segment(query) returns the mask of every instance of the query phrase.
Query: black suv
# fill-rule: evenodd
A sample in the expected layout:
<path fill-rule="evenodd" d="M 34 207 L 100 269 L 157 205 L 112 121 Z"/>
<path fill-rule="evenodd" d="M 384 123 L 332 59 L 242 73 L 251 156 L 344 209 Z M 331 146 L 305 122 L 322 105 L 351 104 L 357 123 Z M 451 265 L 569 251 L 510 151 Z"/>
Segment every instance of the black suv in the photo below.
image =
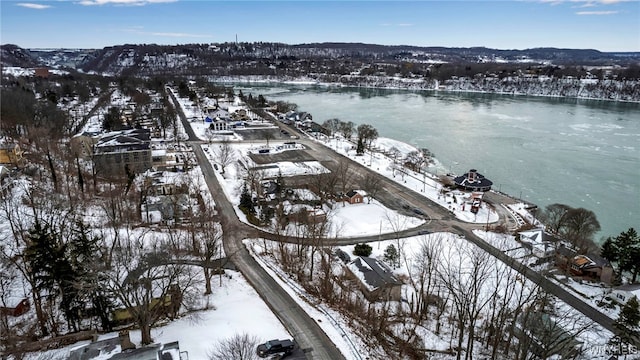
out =
<path fill-rule="evenodd" d="M 289 354 L 293 351 L 295 346 L 292 340 L 281 340 L 273 339 L 275 340 L 270 340 L 263 344 L 257 345 L 257 355 L 261 357 L 266 357 L 273 354 L 285 353 L 285 356 Z"/>

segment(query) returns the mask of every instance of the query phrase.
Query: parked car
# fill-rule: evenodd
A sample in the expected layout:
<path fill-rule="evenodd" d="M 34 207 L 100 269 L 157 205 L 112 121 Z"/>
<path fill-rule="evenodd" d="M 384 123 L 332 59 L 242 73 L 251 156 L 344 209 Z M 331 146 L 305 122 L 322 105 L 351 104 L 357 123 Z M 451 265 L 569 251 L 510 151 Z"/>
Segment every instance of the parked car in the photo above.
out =
<path fill-rule="evenodd" d="M 423 216 L 425 215 L 423 211 L 417 208 L 416 207 L 413 211 L 415 214 Z"/>
<path fill-rule="evenodd" d="M 286 355 L 290 354 L 294 349 L 295 345 L 293 341 L 288 339 L 282 340 L 274 339 L 266 342 L 257 346 L 257 355 L 261 357 L 266 357 L 270 355 L 283 353 Z"/>
<path fill-rule="evenodd" d="M 347 263 L 351 261 L 351 258 L 349 254 L 344 251 L 340 249 L 336 249 L 335 251 L 335 255 L 345 263 Z"/>

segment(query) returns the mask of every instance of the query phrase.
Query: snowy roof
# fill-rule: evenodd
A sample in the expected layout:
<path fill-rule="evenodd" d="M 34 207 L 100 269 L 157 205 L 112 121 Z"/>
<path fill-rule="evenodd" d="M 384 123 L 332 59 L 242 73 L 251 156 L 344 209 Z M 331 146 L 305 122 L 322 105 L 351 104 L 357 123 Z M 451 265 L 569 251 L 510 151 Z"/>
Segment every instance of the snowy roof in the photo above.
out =
<path fill-rule="evenodd" d="M 640 298 L 640 283 L 636 283 L 634 284 L 626 284 L 616 287 L 614 290 L 627 292 L 633 294 L 639 298 Z"/>
<path fill-rule="evenodd" d="M 493 183 L 493 182 L 486 178 L 475 170 L 476 169 L 472 169 L 468 172 L 461 176 L 454 178 L 454 182 L 458 185 L 471 190 L 490 189 Z"/>
<path fill-rule="evenodd" d="M 580 267 L 585 269 L 597 267 L 601 267 L 610 266 L 610 262 L 604 258 L 594 254 L 590 254 L 586 255 L 578 255 L 573 258 L 572 262 Z"/>
<path fill-rule="evenodd" d="M 154 344 L 139 348 L 122 351 L 121 340 L 117 337 L 107 339 L 90 343 L 84 346 L 73 349 L 69 355 L 69 360 L 110 359 L 154 359 L 179 358 L 179 342 L 174 342 L 166 344 Z M 167 357 L 168 354 L 174 355 Z M 172 357 L 177 355 L 178 357 Z"/>
<path fill-rule="evenodd" d="M 533 229 L 530 230 L 519 232 L 521 236 L 521 240 L 529 242 L 533 244 L 539 244 L 543 242 L 558 242 L 561 240 L 546 232 L 542 229 Z"/>
<path fill-rule="evenodd" d="M 351 190 L 345 194 L 350 198 L 355 197 L 353 196 L 358 195 L 358 192 L 356 190 Z"/>
<path fill-rule="evenodd" d="M 388 285 L 401 285 L 402 283 L 395 276 L 389 267 L 385 264 L 376 259 L 368 257 L 358 257 L 348 264 L 349 269 L 364 283 L 373 290 Z"/>
<path fill-rule="evenodd" d="M 145 149 L 149 148 L 150 131 L 147 129 L 130 129 L 121 131 L 111 132 L 102 135 L 95 145 L 97 149 L 103 149 L 106 151 L 116 148 L 121 149 L 125 148 L 130 149 Z"/>

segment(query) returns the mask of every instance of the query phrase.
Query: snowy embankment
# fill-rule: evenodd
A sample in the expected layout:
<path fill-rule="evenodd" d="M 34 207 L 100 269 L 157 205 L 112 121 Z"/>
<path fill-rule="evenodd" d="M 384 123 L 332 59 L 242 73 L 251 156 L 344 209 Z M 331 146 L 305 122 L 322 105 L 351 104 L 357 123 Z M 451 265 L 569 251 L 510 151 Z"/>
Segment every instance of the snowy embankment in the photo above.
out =
<path fill-rule="evenodd" d="M 502 79 L 488 77 L 451 79 L 441 82 L 432 79 L 414 78 L 403 78 L 391 76 L 372 76 L 350 75 L 345 76 L 327 75 L 319 75 L 312 79 L 305 77 L 298 78 L 288 77 L 264 76 L 230 76 L 215 78 L 216 82 L 236 83 L 240 82 L 257 83 L 290 84 L 348 87 L 388 89 L 399 89 L 417 91 L 422 90 L 452 92 L 471 92 L 512 95 L 571 98 L 590 100 L 601 100 L 631 102 L 640 102 L 640 80 L 627 80 L 623 81 L 615 80 L 544 78 L 525 78 L 513 77 Z"/>

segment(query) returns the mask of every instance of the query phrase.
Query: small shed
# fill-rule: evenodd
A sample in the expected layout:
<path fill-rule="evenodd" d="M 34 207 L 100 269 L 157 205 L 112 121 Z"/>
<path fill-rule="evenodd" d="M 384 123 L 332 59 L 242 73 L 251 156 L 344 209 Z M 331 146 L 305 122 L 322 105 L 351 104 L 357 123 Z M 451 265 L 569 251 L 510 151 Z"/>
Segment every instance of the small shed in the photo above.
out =
<path fill-rule="evenodd" d="M 28 312 L 30 308 L 30 304 L 28 298 L 22 298 L 14 304 L 8 304 L 8 306 L 0 306 L 0 313 L 7 316 L 18 317 Z"/>
<path fill-rule="evenodd" d="M 350 191 L 346 193 L 344 200 L 350 203 L 350 204 L 354 204 L 363 203 L 363 196 L 355 190 L 350 190 Z"/>

